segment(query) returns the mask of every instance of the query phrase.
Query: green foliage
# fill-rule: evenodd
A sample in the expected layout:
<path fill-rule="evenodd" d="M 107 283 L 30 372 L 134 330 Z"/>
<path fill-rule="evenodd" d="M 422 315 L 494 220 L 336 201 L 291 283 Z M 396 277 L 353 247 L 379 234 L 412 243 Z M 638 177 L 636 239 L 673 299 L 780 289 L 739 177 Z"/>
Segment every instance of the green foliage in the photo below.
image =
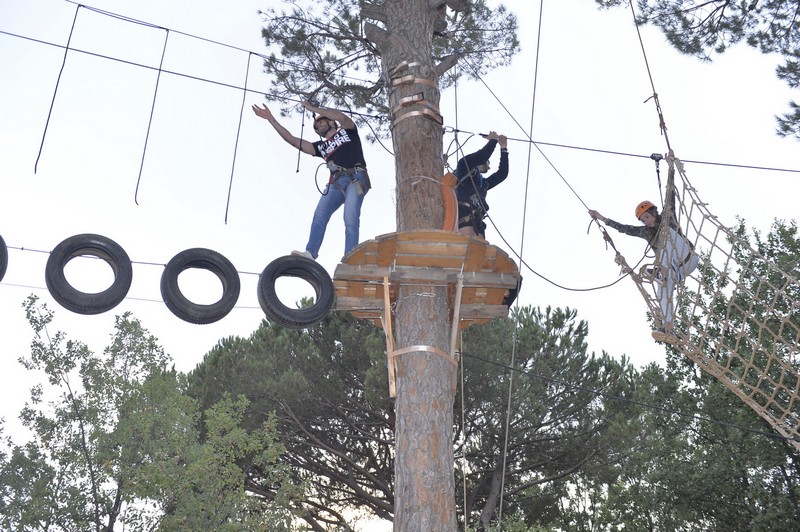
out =
<path fill-rule="evenodd" d="M 58 505 L 52 487 L 60 485 L 60 479 L 55 468 L 48 464 L 36 445 L 30 443 L 22 447 L 12 447 L 10 457 L 4 454 L 0 460 L 0 491 L 0 524 L 6 529 L 32 530 L 37 529 L 46 529 L 56 523 L 52 510 Z"/>
<path fill-rule="evenodd" d="M 643 400 L 664 406 L 667 412 L 655 413 L 642 420 L 642 441 L 625 460 L 618 481 L 605 487 L 607 496 L 595 523 L 600 530 L 613 530 L 622 523 L 633 529 L 705 531 L 746 530 L 795 530 L 800 522 L 800 513 L 796 503 L 798 495 L 798 464 L 785 445 L 761 433 L 742 430 L 740 426 L 768 430 L 755 414 L 719 383 L 701 375 L 694 382 L 678 385 L 674 375 L 652 366 L 642 376 L 666 393 L 643 394 Z"/>
<path fill-rule="evenodd" d="M 328 106 L 361 111 L 382 117 L 389 116 L 386 65 L 381 64 L 381 50 L 377 44 L 367 39 L 363 25 L 369 21 L 385 28 L 393 25 L 392 21 L 381 21 L 362 16 L 364 3 L 356 0 L 323 0 L 319 2 L 291 2 L 289 9 L 270 9 L 262 13 L 265 19 L 262 35 L 270 52 L 265 58 L 265 70 L 274 76 L 272 87 L 267 94 L 267 99 L 282 101 L 285 113 L 297 102 L 314 96 Z M 432 34 L 433 60 L 439 61 L 454 54 L 461 55 L 464 68 L 450 72 L 440 80 L 442 89 L 452 85 L 460 75 L 476 78 L 491 69 L 508 64 L 519 48 L 516 17 L 501 5 L 495 9 L 488 8 L 484 0 L 469 1 L 469 9 L 454 12 L 443 5 L 438 12 L 431 6 L 429 14 L 409 13 L 408 19 L 394 22 L 394 31 L 405 31 L 397 24 L 407 24 L 409 19 L 419 21 L 439 17 L 441 24 Z M 370 7 L 380 10 L 384 1 L 370 2 Z"/>
<path fill-rule="evenodd" d="M 669 349 L 666 368 L 651 365 L 642 371 L 636 387 L 636 403 L 647 407 L 638 408 L 634 425 L 638 438 L 616 467 L 616 475 L 597 477 L 580 474 L 563 516 L 570 530 L 658 530 L 725 531 L 729 530 L 786 531 L 800 529 L 800 458 L 794 448 L 775 434 L 761 418 L 718 381 L 687 360 L 677 350 Z M 707 332 L 718 336 L 733 335 L 739 338 L 737 350 L 749 350 L 753 342 L 770 343 L 770 336 L 756 326 L 751 327 L 747 312 L 761 312 L 770 304 L 777 315 L 792 316 L 793 301 L 797 301 L 797 286 L 782 287 L 792 294 L 790 298 L 777 297 L 775 266 L 797 272 L 800 248 L 796 224 L 776 221 L 767 237 L 754 233 L 756 255 L 743 256 L 746 246 L 737 247 L 735 263 L 747 265 L 727 277 L 707 279 L 711 291 L 723 290 L 735 281 L 738 290 L 758 295 L 745 296 L 727 291 L 730 297 L 746 300 L 729 309 L 726 301 L 709 312 L 714 313 L 726 308 L 725 325 Z M 738 236 L 750 244 L 742 223 L 737 230 Z M 731 330 L 745 330 L 745 338 L 735 335 Z M 787 373 L 782 376 L 786 383 L 792 377 Z"/>
<path fill-rule="evenodd" d="M 467 505 L 471 520 L 494 519 L 497 508 L 498 470 L 502 462 L 509 362 L 517 333 L 517 366 L 512 402 L 512 430 L 510 434 L 505 507 L 520 523 L 552 520 L 567 479 L 582 467 L 605 472 L 616 462 L 628 436 L 624 415 L 631 410 L 623 402 L 598 397 L 597 390 L 621 396 L 631 393 L 634 374 L 628 363 L 586 354 L 587 324 L 575 321 L 575 311 L 522 308 L 512 318 L 469 329 L 464 337 L 466 446 L 461 446 L 460 408 L 455 417 L 457 455 L 465 452 L 469 468 Z M 265 323 L 248 339 L 228 339 L 220 343 L 190 375 L 190 393 L 207 406 L 228 392 L 245 395 L 250 401 L 245 423 L 258 424 L 266 412 L 275 412 L 281 442 L 286 448 L 285 460 L 291 465 L 294 482 L 306 488 L 302 505 L 295 510 L 297 516 L 316 526 L 332 523 L 346 529 L 348 521 L 341 513 L 343 507 L 351 507 L 390 520 L 393 514 L 394 410 L 388 395 L 385 342 L 382 331 L 342 313 L 331 313 L 324 321 L 304 331 L 293 331 Z M 254 493 L 270 494 L 270 484 L 256 478 L 247 480 Z"/>
<path fill-rule="evenodd" d="M 603 531 L 622 530 L 794 530 L 800 528 L 800 462 L 792 447 L 772 436 L 766 424 L 726 388 L 671 350 L 665 368 L 654 364 L 637 371 L 625 359 L 586 353 L 587 323 L 578 321 L 575 310 L 517 308 L 510 318 L 468 328 L 463 337 L 464 382 L 455 401 L 456 497 L 459 519 L 466 511 L 469 529 L 488 530 L 498 526 L 500 485 L 503 481 L 503 530 L 528 531 L 553 530 Z M 242 423 L 251 433 L 274 412 L 277 432 L 294 484 L 305 490 L 292 511 L 311 526 L 348 530 L 349 522 L 341 511 L 346 507 L 391 520 L 393 512 L 393 471 L 394 413 L 387 386 L 385 345 L 382 331 L 342 313 L 331 313 L 324 321 L 304 331 L 291 331 L 265 322 L 250 338 L 223 340 L 189 376 L 189 390 L 206 408 L 230 393 L 249 398 Z M 774 263 L 796 272 L 800 245 L 795 224 L 776 223 L 768 237 L 755 236 L 760 259 L 750 262 L 745 284 L 780 305 L 788 302 L 757 286 L 771 277 Z M 249 462 L 242 462 L 249 490 L 268 501 L 275 488 L 272 482 L 250 475 Z M 512 377 L 508 431 L 506 435 L 506 416 Z"/>
<path fill-rule="evenodd" d="M 116 317 L 114 334 L 102 357 L 92 353 L 83 343 L 67 340 L 64 332 L 48 332 L 54 315 L 32 295 L 25 303 L 26 314 L 35 334 L 30 357 L 19 360 L 27 369 L 45 374 L 47 385 L 36 385 L 19 418 L 32 435 L 29 442 L 18 446 L 9 438 L 4 442 L 8 452 L 0 453 L 0 528 L 6 530 L 111 531 L 120 526 L 140 530 L 288 530 L 289 516 L 283 509 L 292 490 L 278 462 L 283 450 L 275 441 L 274 423 L 268 417 L 253 431 L 241 430 L 247 400 L 224 397 L 204 414 L 206 439 L 201 442 L 198 430 L 200 415 L 197 403 L 185 394 L 185 378 L 168 367 L 171 361 L 139 321 L 126 314 Z M 245 460 L 273 483 L 285 485 L 268 505 L 248 495 L 244 486 L 245 473 L 238 464 Z"/>
<path fill-rule="evenodd" d="M 620 400 L 632 394 L 635 371 L 627 362 L 614 360 L 604 353 L 600 357 L 586 353 L 587 323 L 576 321 L 576 311 L 568 309 L 535 309 L 525 307 L 515 310 L 512 319 L 496 321 L 467 331 L 464 340 L 465 382 L 465 424 L 458 423 L 466 447 L 461 449 L 471 470 L 467 476 L 467 512 L 486 529 L 498 510 L 502 474 L 505 466 L 504 512 L 515 513 L 529 523 L 551 524 L 558 516 L 558 501 L 564 496 L 567 481 L 578 471 L 590 469 L 599 475 L 606 475 L 630 442 L 626 418 L 628 405 Z M 509 426 L 504 425 L 509 402 L 512 408 Z M 513 354 L 516 372 L 512 374 L 507 370 Z"/>
<path fill-rule="evenodd" d="M 711 60 L 712 53 L 722 53 L 731 46 L 742 41 L 766 54 L 779 54 L 785 62 L 776 69 L 778 78 L 783 80 L 792 88 L 800 87 L 800 11 L 796 2 L 783 0 L 768 0 L 733 2 L 729 0 L 714 0 L 703 2 L 692 0 L 637 0 L 637 23 L 652 23 L 661 29 L 669 42 L 680 52 L 698 57 L 704 60 Z M 778 135 L 800 137 L 800 107 L 793 101 L 789 101 L 791 111 L 778 118 Z M 595 0 L 602 8 L 628 4 L 628 0 Z"/>
<path fill-rule="evenodd" d="M 291 513 L 279 507 L 288 503 L 292 490 L 289 484 L 276 492 L 276 501 L 281 504 L 271 504 L 252 496 L 246 490 L 244 480 L 248 473 L 239 464 L 246 463 L 268 482 L 278 485 L 286 483 L 285 468 L 278 463 L 284 448 L 275 444 L 275 426 L 271 418 L 260 428 L 251 432 L 242 428 L 244 414 L 250 402 L 241 396 L 235 400 L 225 395 L 219 402 L 205 412 L 206 437 L 202 445 L 190 445 L 183 455 L 171 460 L 153 462 L 143 475 L 159 491 L 160 499 L 165 501 L 166 512 L 159 525 L 159 530 L 196 530 L 235 531 L 245 530 L 270 532 L 290 529 Z"/>
<path fill-rule="evenodd" d="M 356 507 L 382 518 L 392 518 L 394 414 L 389 400 L 383 334 L 372 325 L 356 321 L 347 314 L 332 313 L 320 323 L 304 331 L 295 331 L 265 322 L 249 339 L 230 338 L 222 341 L 189 376 L 190 393 L 204 405 L 212 405 L 228 392 L 247 397 L 250 402 L 243 419 L 244 426 L 253 431 L 274 411 L 280 441 L 285 448 L 282 460 L 291 466 L 292 482 L 305 490 L 293 510 L 295 516 L 315 526 L 348 528 L 348 517 L 342 514 L 343 508 Z M 244 461 L 248 490 L 265 500 L 273 498 L 279 485 L 260 474 L 254 464 Z"/>

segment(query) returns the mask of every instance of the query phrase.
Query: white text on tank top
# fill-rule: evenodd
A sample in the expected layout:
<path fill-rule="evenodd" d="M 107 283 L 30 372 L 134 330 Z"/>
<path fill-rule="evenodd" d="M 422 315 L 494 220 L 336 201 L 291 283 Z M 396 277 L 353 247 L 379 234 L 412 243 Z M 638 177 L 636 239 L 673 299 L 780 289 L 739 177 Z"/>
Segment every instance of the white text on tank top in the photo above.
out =
<path fill-rule="evenodd" d="M 334 136 L 319 145 L 319 150 L 324 159 L 328 159 L 331 153 L 344 144 L 351 142 L 350 138 L 345 129 L 339 129 Z"/>

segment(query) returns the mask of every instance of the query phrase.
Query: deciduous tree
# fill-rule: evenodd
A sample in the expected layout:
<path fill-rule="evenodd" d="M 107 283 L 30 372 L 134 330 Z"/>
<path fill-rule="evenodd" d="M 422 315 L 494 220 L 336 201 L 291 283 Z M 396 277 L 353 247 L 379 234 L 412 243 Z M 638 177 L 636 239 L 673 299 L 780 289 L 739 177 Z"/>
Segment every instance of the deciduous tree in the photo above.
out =
<path fill-rule="evenodd" d="M 125 527 L 141 530 L 258 530 L 287 530 L 289 514 L 281 509 L 293 487 L 284 478 L 278 462 L 282 449 L 275 445 L 270 420 L 250 432 L 240 428 L 247 400 L 222 397 L 204 415 L 205 439 L 200 442 L 198 404 L 184 393 L 184 377 L 170 368 L 171 360 L 139 321 L 126 314 L 117 317 L 111 343 L 98 357 L 85 344 L 67 339 L 66 334 L 49 330 L 54 315 L 32 295 L 24 305 L 35 335 L 29 356 L 20 360 L 28 370 L 42 372 L 47 381 L 35 386 L 20 416 L 32 439 L 17 445 L 9 438 L 5 441 L 8 452 L 0 453 L 0 527 L 6 530 L 111 531 Z M 238 463 L 246 458 L 250 468 L 257 468 L 260 475 L 283 487 L 271 501 L 259 501 L 245 494 L 244 473 Z"/>

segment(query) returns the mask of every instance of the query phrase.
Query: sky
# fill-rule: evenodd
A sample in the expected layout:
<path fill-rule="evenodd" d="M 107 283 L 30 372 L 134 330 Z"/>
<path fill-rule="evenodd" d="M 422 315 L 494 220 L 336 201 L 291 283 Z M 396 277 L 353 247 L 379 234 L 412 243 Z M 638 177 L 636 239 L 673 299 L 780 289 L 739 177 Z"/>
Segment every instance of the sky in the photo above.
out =
<path fill-rule="evenodd" d="M 100 352 L 110 340 L 115 316 L 129 310 L 159 341 L 180 371 L 189 372 L 222 337 L 251 335 L 264 317 L 256 298 L 257 275 L 275 258 L 304 247 L 318 192 L 314 182 L 319 160 L 298 154 L 249 108 L 262 100 L 270 81 L 255 53 L 264 53 L 259 10 L 282 5 L 278 0 L 195 1 L 117 0 L 85 2 L 121 17 L 100 15 L 64 0 L 0 0 L 0 233 L 9 247 L 9 265 L 0 287 L 0 389 L 4 390 L 0 414 L 11 428 L 37 376 L 26 373 L 16 361 L 28 353 L 32 335 L 21 304 L 31 292 L 55 311 L 54 328 Z M 446 126 L 460 130 L 458 138 L 467 152 L 479 149 L 484 141 L 469 134 L 494 130 L 509 136 L 510 176 L 490 193 L 488 240 L 512 255 L 520 252 L 533 271 L 522 268 L 523 286 L 517 304 L 574 308 L 589 325 L 589 351 L 627 357 L 637 367 L 664 360 L 664 347 L 652 341 L 642 298 L 629 279 L 599 290 L 619 278 L 619 271 L 597 228 L 589 229 L 588 207 L 624 223 L 635 223 L 634 206 L 646 198 L 658 203 L 661 196 L 651 154 L 667 152 L 652 96 L 655 86 L 675 156 L 688 162 L 686 175 L 721 223 L 732 226 L 740 215 L 750 226 L 766 232 L 774 218 L 797 218 L 798 173 L 740 167 L 799 169 L 796 141 L 776 136 L 774 116 L 783 113 L 794 93 L 774 75 L 779 60 L 740 45 L 706 63 L 677 53 L 654 28 L 641 28 L 641 45 L 628 8 L 600 12 L 592 0 L 545 1 L 539 34 L 539 2 L 517 1 L 506 4 L 519 17 L 521 50 L 510 65 L 441 93 L 441 108 Z M 44 271 L 49 251 L 65 238 L 82 233 L 104 234 L 122 246 L 133 261 L 133 282 L 127 298 L 111 311 L 95 316 L 76 315 L 56 304 L 45 288 Z M 162 303 L 159 288 L 163 265 L 179 252 L 192 247 L 210 248 L 226 256 L 241 274 L 241 295 L 232 313 L 212 325 L 193 325 L 176 318 Z M 394 161 L 384 146 L 368 144 L 365 153 L 373 186 L 362 209 L 361 241 L 395 231 Z M 101 261 L 76 258 L 66 268 L 67 279 L 84 292 L 101 291 L 111 283 L 112 273 Z M 209 304 L 222 294 L 218 280 L 209 272 L 190 270 L 179 278 L 187 298 Z M 345 246 L 341 213 L 333 215 L 318 261 L 332 274 Z M 645 249 L 642 241 L 610 232 L 619 250 L 635 262 Z M 297 136 L 303 127 L 300 111 L 279 120 Z M 281 280 L 280 293 L 305 295 L 311 289 Z M 92 52 L 63 54 L 72 29 L 71 48 Z M 308 126 L 303 137 L 314 140 Z"/>

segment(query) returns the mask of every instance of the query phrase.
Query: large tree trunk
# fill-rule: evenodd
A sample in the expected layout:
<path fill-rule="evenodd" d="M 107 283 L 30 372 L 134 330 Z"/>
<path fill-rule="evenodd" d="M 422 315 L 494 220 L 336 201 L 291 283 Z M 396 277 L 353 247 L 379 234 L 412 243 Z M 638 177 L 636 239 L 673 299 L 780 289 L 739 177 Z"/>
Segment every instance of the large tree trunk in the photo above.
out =
<path fill-rule="evenodd" d="M 444 357 L 428 351 L 419 351 L 397 356 L 395 503 L 394 531 L 440 532 L 456 530 L 453 440 L 453 407 L 456 372 L 454 365 Z M 442 125 L 422 114 L 397 121 L 406 112 L 423 109 L 426 105 L 411 104 L 394 113 L 392 134 L 396 165 L 397 207 L 398 231 L 439 229 L 444 219 L 439 185 L 443 171 Z M 390 72 L 404 61 L 412 65 L 400 75 L 430 80 L 439 86 L 432 56 L 432 35 L 436 12 L 426 0 L 394 0 L 383 4 L 386 16 L 387 40 L 381 50 L 384 72 Z M 445 352 L 449 351 L 450 314 L 446 287 L 402 286 L 395 310 L 396 348 L 418 345 L 433 347 Z M 411 83 L 396 87 L 389 95 L 390 108 L 394 109 L 404 98 L 422 92 L 426 101 L 439 108 L 439 89 L 426 84 Z"/>

